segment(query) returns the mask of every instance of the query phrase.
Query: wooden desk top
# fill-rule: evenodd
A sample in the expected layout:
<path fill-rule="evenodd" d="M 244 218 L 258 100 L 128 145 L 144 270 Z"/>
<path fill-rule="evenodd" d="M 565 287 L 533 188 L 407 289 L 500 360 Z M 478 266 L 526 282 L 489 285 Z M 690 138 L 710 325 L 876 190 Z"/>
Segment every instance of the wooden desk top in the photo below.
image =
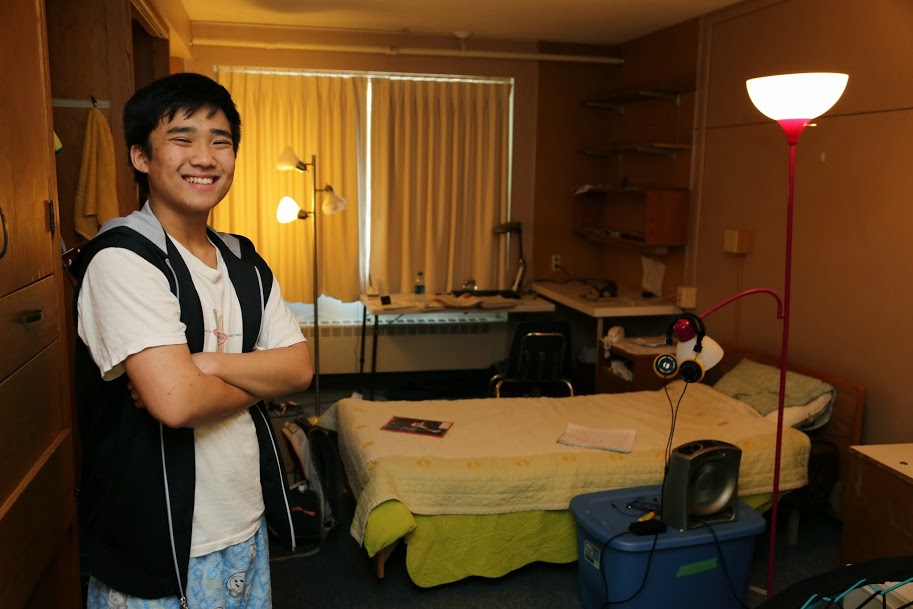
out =
<path fill-rule="evenodd" d="M 371 316 L 445 312 L 488 312 L 527 313 L 550 312 L 555 310 L 555 304 L 535 295 L 526 295 L 519 299 L 510 299 L 497 296 L 474 297 L 478 303 L 472 306 L 447 306 L 447 302 L 461 302 L 451 295 L 431 295 L 397 294 L 390 295 L 391 301 L 389 305 L 381 304 L 380 297 L 361 294 L 360 300 Z"/>
<path fill-rule="evenodd" d="M 894 473 L 906 479 L 909 483 L 913 484 L 913 443 L 899 444 L 854 445 L 849 447 L 850 453 L 858 453 L 861 457 L 886 470 Z"/>
<path fill-rule="evenodd" d="M 554 282 L 533 282 L 532 290 L 553 301 L 595 318 L 667 315 L 675 315 L 681 313 L 681 309 L 670 301 L 657 298 L 644 298 L 636 291 L 619 286 L 618 297 L 591 300 L 584 297 L 590 286 L 581 282 L 558 283 Z"/>

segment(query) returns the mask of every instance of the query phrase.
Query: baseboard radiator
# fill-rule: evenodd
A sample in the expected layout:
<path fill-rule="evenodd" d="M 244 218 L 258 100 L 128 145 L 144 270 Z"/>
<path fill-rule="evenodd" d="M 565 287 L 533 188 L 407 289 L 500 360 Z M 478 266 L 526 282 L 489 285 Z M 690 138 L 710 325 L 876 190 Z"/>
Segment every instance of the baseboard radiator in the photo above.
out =
<path fill-rule="evenodd" d="M 477 369 L 487 368 L 497 361 L 505 358 L 509 347 L 507 314 L 483 312 L 475 314 L 427 314 L 382 317 L 378 326 L 377 361 L 377 372 L 396 372 Z M 320 328 L 320 374 L 352 374 L 360 371 L 362 326 L 361 320 L 325 320 L 321 319 Z M 370 372 L 374 324 L 373 318 L 368 318 L 365 328 L 364 371 Z M 314 324 L 300 323 L 303 333 L 313 345 Z"/>

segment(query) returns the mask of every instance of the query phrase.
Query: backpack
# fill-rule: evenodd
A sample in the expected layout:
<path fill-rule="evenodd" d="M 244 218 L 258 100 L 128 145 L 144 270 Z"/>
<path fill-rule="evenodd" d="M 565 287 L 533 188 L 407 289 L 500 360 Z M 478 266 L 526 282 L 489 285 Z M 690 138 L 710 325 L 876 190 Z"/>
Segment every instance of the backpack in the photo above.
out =
<path fill-rule="evenodd" d="M 315 426 L 302 416 L 295 420 L 285 422 L 281 430 L 282 435 L 286 438 L 291 460 L 287 465 L 288 475 L 288 494 L 297 545 L 305 550 L 319 549 L 339 521 L 340 499 L 339 460 L 335 440 L 329 431 Z"/>

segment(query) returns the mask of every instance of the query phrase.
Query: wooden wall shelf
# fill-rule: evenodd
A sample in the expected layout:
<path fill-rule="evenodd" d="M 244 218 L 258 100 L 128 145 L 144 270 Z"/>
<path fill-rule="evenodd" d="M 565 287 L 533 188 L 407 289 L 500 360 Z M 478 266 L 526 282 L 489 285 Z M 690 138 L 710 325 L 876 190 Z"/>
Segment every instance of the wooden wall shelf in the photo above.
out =
<path fill-rule="evenodd" d="M 624 106 L 628 104 L 660 99 L 673 101 L 678 104 L 683 91 L 658 90 L 648 89 L 634 89 L 636 90 L 619 91 L 598 99 L 585 101 L 584 104 L 588 107 L 600 109 L 608 109 L 623 112 Z"/>
<path fill-rule="evenodd" d="M 602 149 L 584 149 L 580 151 L 581 154 L 592 157 L 614 157 L 619 155 L 632 153 L 649 155 L 662 156 L 675 159 L 678 152 L 692 149 L 690 144 L 682 144 L 658 142 L 652 143 L 612 145 Z"/>
<path fill-rule="evenodd" d="M 592 199 L 591 193 L 603 198 L 590 205 L 591 216 L 579 219 L 575 232 L 591 242 L 609 246 L 632 247 L 655 253 L 668 253 L 668 247 L 684 246 L 687 238 L 689 191 L 684 189 L 639 188 L 620 185 L 598 185 L 578 188 L 579 192 Z M 635 214 L 635 218 L 626 217 L 624 226 L 616 226 L 614 220 L 616 212 L 622 213 L 622 203 L 626 203 L 627 217 Z"/>

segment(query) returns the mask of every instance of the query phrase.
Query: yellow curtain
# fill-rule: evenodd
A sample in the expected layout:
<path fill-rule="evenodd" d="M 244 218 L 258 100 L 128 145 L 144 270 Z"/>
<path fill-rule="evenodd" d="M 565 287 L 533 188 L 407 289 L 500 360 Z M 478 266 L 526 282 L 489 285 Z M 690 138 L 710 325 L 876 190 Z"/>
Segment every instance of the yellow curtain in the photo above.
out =
<path fill-rule="evenodd" d="M 331 215 L 321 214 L 317 204 L 318 254 L 318 275 L 320 292 L 347 302 L 355 301 L 366 283 L 362 260 L 359 227 L 364 197 L 359 194 L 359 177 L 365 145 L 366 78 L 280 73 L 219 66 L 217 79 L 231 92 L 242 118 L 242 136 L 237 161 L 234 185 L 226 199 L 212 212 L 212 225 L 217 230 L 242 234 L 250 238 L 276 275 L 286 300 L 313 303 L 314 218 L 280 225 L 275 219 L 276 206 L 283 196 L 292 196 L 304 210 L 311 210 L 314 172 L 280 171 L 276 169 L 277 158 L 290 145 L 304 163 L 310 163 L 312 155 L 316 155 L 316 177 L 318 189 L 330 183 L 349 203 L 344 212 Z"/>
<path fill-rule="evenodd" d="M 383 79 L 373 80 L 370 271 L 376 287 L 390 293 L 410 291 L 417 271 L 424 271 L 427 293 L 447 291 L 460 286 L 466 278 L 475 279 L 479 288 L 507 288 L 503 261 L 507 240 L 491 232 L 494 226 L 508 218 L 510 83 Z"/>

